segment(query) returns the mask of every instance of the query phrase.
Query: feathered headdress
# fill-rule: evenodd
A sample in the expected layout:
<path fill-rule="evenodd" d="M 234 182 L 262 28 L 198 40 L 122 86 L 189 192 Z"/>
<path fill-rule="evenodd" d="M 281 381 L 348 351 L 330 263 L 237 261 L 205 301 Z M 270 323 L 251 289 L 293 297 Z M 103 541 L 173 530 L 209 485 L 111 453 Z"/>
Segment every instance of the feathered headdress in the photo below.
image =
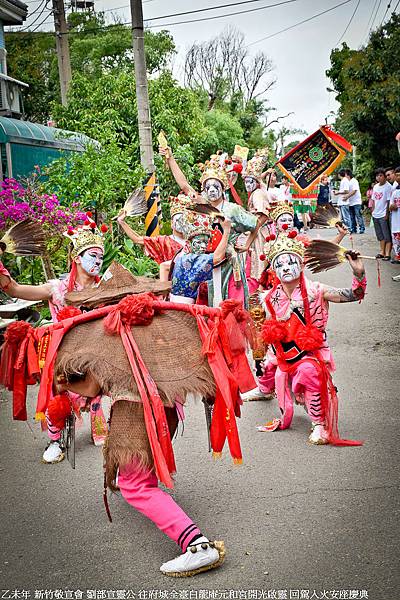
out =
<path fill-rule="evenodd" d="M 96 247 L 104 250 L 104 234 L 108 229 L 107 225 L 102 224 L 100 230 L 97 226 L 95 222 L 92 218 L 92 215 L 89 211 L 86 215 L 86 219 L 83 225 L 80 225 L 75 228 L 70 227 L 64 234 L 72 243 L 71 258 L 74 259 L 87 249 Z"/>
<path fill-rule="evenodd" d="M 192 207 L 193 201 L 190 197 L 186 195 L 182 191 L 176 196 L 169 196 L 170 208 L 170 214 L 172 219 L 175 215 L 184 213 L 188 209 Z"/>
<path fill-rule="evenodd" d="M 216 153 L 218 154 L 211 155 L 210 159 L 204 164 L 198 164 L 199 168 L 203 171 L 200 181 L 203 188 L 205 183 L 209 179 L 215 179 L 219 180 L 222 184 L 225 189 L 229 185 L 225 161 L 227 157 L 227 153 Z"/>
<path fill-rule="evenodd" d="M 259 180 L 264 170 L 268 163 L 269 148 L 264 148 L 262 149 L 258 149 L 253 157 L 249 160 L 247 162 L 246 168 L 243 173 L 243 177 L 253 177 L 258 180 Z"/>
<path fill-rule="evenodd" d="M 0 240 L 0 248 L 3 252 L 7 252 L 19 256 L 30 256 L 43 254 L 46 250 L 44 233 L 40 224 L 29 220 L 24 220 L 24 221 L 17 223 L 10 228 Z"/>

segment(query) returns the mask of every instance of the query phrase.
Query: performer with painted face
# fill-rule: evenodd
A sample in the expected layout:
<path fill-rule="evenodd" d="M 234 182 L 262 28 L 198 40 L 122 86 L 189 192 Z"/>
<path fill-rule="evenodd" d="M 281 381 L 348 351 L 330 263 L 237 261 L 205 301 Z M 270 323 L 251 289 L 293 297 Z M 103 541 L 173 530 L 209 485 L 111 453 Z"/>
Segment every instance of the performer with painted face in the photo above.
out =
<path fill-rule="evenodd" d="M 228 184 L 228 180 L 224 162 L 219 155 L 212 155 L 208 161 L 202 167 L 203 173 L 200 180 L 202 187 L 202 194 L 197 193 L 189 184 L 172 154 L 170 148 L 164 149 L 160 147 L 160 153 L 165 156 L 168 165 L 176 181 L 184 192 L 197 202 L 205 201 L 230 220 L 232 224 L 227 251 L 227 260 L 221 267 L 213 269 L 213 281 L 209 283 L 209 304 L 217 307 L 223 299 L 234 298 L 242 300 L 247 308 L 249 294 L 245 266 L 245 257 L 239 257 L 234 247 L 238 238 L 242 233 L 251 232 L 257 232 L 259 228 L 266 220 L 266 216 L 262 215 L 257 216 L 251 214 L 240 206 L 226 201 L 224 196 L 224 192 Z"/>
<path fill-rule="evenodd" d="M 231 224 L 227 218 L 222 221 L 223 234 L 214 252 L 206 253 L 212 232 L 212 221 L 210 217 L 187 210 L 183 218 L 184 228 L 184 234 L 187 241 L 183 249 L 176 257 L 173 262 L 172 281 L 172 288 L 170 296 L 170 301 L 191 304 L 196 302 L 199 285 L 203 282 L 212 280 L 213 269 L 222 263 L 225 259 Z"/>
<path fill-rule="evenodd" d="M 276 284 L 264 294 L 265 309 L 269 316 L 262 328 L 263 340 L 269 347 L 266 357 L 265 372 L 259 381 L 261 389 L 266 392 L 276 390 L 281 416 L 258 429 L 265 431 L 288 428 L 292 421 L 294 409 L 294 397 L 298 403 L 303 404 L 312 422 L 312 431 L 308 440 L 313 444 L 353 445 L 357 443 L 340 439 L 337 428 L 337 407 L 338 401 L 332 379 L 332 374 L 335 368 L 332 354 L 327 342 L 326 331 L 329 303 L 358 302 L 364 298 L 366 286 L 366 278 L 362 260 L 357 256 L 348 260 L 353 272 L 352 287 L 339 289 L 306 279 L 303 271 L 305 246 L 297 237 L 297 232 L 293 231 L 287 235 L 280 234 L 270 245 L 267 258 L 276 276 Z"/>
<path fill-rule="evenodd" d="M 175 197 L 169 197 L 172 235 L 144 236 L 139 234 L 130 227 L 125 221 L 126 216 L 123 209 L 117 219 L 118 223 L 129 238 L 136 244 L 143 246 L 145 254 L 154 260 L 160 265 L 163 263 L 171 261 L 184 244 L 185 240 L 183 233 L 183 224 L 182 215 L 188 205 L 192 202 L 190 198 L 182 193 Z"/>
<path fill-rule="evenodd" d="M 104 239 L 102 233 L 108 230 L 106 225 L 102 226 L 102 232 L 98 229 L 94 221 L 88 216 L 85 224 L 74 229 L 70 228 L 65 235 L 71 240 L 70 258 L 72 262 L 71 269 L 68 275 L 64 279 L 51 280 L 42 285 L 22 285 L 11 279 L 5 291 L 10 296 L 26 300 L 39 301 L 48 301 L 53 321 L 62 320 L 66 293 L 72 291 L 78 291 L 95 286 L 99 283 L 104 254 Z M 92 438 L 95 445 L 103 445 L 107 431 L 107 423 L 101 407 L 101 397 L 95 397 L 90 404 L 90 410 Z M 64 451 L 61 445 L 61 429 L 52 424 L 46 412 L 47 430 L 50 441 L 43 455 L 43 463 L 56 463 L 62 461 L 64 457 Z M 77 408 L 85 406 L 87 400 L 75 395 L 73 401 Z"/>

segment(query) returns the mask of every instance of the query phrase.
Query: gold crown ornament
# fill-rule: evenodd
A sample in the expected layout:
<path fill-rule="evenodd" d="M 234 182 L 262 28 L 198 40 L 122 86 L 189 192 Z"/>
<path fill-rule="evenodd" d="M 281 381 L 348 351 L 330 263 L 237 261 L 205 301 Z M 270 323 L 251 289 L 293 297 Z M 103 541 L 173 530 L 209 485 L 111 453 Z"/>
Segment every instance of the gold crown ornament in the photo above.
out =
<path fill-rule="evenodd" d="M 296 255 L 303 261 L 306 248 L 303 242 L 297 238 L 297 231 L 292 231 L 288 234 L 279 234 L 272 245 L 271 243 L 267 249 L 265 246 L 266 256 L 271 264 L 277 256 L 287 253 Z"/>
<path fill-rule="evenodd" d="M 264 148 L 262 149 L 258 149 L 253 157 L 249 160 L 247 162 L 245 171 L 243 173 L 243 177 L 252 177 L 259 180 L 264 170 L 268 163 L 269 148 Z"/>
<path fill-rule="evenodd" d="M 171 218 L 178 214 L 182 214 L 194 204 L 191 198 L 182 192 L 181 192 L 176 196 L 169 196 L 170 208 L 170 214 Z"/>
<path fill-rule="evenodd" d="M 212 225 L 213 221 L 211 217 L 208 215 L 198 213 L 188 210 L 186 210 L 183 215 L 183 220 L 182 226 L 185 239 L 189 240 L 198 235 L 206 235 L 210 236 L 212 233 Z"/>
<path fill-rule="evenodd" d="M 285 201 L 281 201 L 279 202 L 271 202 L 270 204 L 271 208 L 269 212 L 269 216 L 272 221 L 276 222 L 279 217 L 283 214 L 290 214 L 294 217 L 294 211 L 293 204 Z"/>
<path fill-rule="evenodd" d="M 198 165 L 203 172 L 200 181 L 203 188 L 205 183 L 209 179 L 216 179 L 220 181 L 224 188 L 228 187 L 228 176 L 226 171 L 226 167 L 225 160 L 227 156 L 226 153 L 219 153 L 211 155 L 210 159 L 203 164 Z"/>
<path fill-rule="evenodd" d="M 235 145 L 234 150 L 232 156 L 232 160 L 235 161 L 243 162 L 247 161 L 249 150 L 249 148 L 240 146 L 241 145 Z"/>
<path fill-rule="evenodd" d="M 91 217 L 90 211 L 86 216 L 86 220 L 83 225 L 78 226 L 75 228 L 70 227 L 64 234 L 72 243 L 71 258 L 74 259 L 87 249 L 92 248 L 99 248 L 104 250 L 104 238 L 103 234 L 109 229 L 104 223 L 99 230 L 95 222 Z"/>

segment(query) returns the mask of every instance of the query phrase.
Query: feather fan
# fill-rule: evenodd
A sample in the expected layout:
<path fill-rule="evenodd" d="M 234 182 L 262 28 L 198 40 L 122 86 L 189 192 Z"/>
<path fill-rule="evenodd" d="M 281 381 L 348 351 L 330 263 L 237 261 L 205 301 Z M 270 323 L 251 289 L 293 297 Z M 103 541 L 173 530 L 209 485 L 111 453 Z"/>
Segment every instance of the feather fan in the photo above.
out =
<path fill-rule="evenodd" d="M 44 254 L 46 250 L 45 237 L 42 227 L 39 223 L 29 220 L 24 220 L 11 227 L 5 234 L 0 241 L 0 250 L 19 256 L 27 256 Z"/>
<path fill-rule="evenodd" d="M 127 199 L 124 206 L 121 211 L 124 215 L 128 217 L 135 216 L 140 216 L 146 214 L 148 209 L 144 191 L 142 188 L 138 188 L 132 192 L 132 193 Z M 114 221 L 115 219 L 118 217 L 114 217 Z"/>
<path fill-rule="evenodd" d="M 371 256 L 362 256 L 357 252 L 348 249 L 333 242 L 317 239 L 319 240 L 312 240 L 305 251 L 304 260 L 307 267 L 314 273 L 329 270 L 346 261 L 348 256 L 353 259 L 362 258 L 360 259 L 376 260 L 376 258 Z"/>
<path fill-rule="evenodd" d="M 318 206 L 315 212 L 316 213 L 312 213 L 311 218 L 312 222 L 316 225 L 323 227 L 334 228 L 337 224 L 341 224 L 340 215 L 336 208 L 330 204 L 329 204 L 325 206 Z"/>

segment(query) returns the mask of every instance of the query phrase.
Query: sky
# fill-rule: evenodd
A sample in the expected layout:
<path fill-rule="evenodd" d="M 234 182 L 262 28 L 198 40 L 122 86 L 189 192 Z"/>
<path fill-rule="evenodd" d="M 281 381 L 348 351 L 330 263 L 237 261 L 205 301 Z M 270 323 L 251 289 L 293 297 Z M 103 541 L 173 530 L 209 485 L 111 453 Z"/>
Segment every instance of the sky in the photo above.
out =
<path fill-rule="evenodd" d="M 252 54 L 262 51 L 266 53 L 274 65 L 273 74 L 277 81 L 273 89 L 266 96 L 269 105 L 277 109 L 272 115 L 279 116 L 294 113 L 279 123 L 288 127 L 296 127 L 311 133 L 327 120 L 331 124 L 335 117 L 330 113 L 338 108 L 333 93 L 326 90 L 332 85 L 324 73 L 330 66 L 330 51 L 344 41 L 352 48 L 357 49 L 366 42 L 371 24 L 375 28 L 388 19 L 393 10 L 399 11 L 400 2 L 385 0 L 303 0 L 249 0 L 245 2 L 238 0 L 149 0 L 143 0 L 144 19 L 154 32 L 167 28 L 173 36 L 178 52 L 173 64 L 173 72 L 177 79 L 183 82 L 183 65 L 186 52 L 194 42 L 206 41 L 218 35 L 228 26 L 233 26 L 242 32 Z M 40 13 L 45 4 L 44 0 L 26 0 L 32 14 L 23 26 L 34 29 L 45 19 L 41 29 L 52 29 L 51 2 L 47 2 L 49 8 Z M 111 21 L 114 13 L 124 22 L 130 22 L 129 0 L 95 0 L 96 11 L 104 10 L 107 20 Z M 226 4 L 223 9 L 183 16 L 164 18 L 153 22 L 151 18 Z M 338 8 L 268 39 L 264 38 L 342 3 Z M 216 16 L 221 17 L 195 23 L 171 24 L 180 21 Z M 244 15 L 239 12 L 257 8 L 261 9 Z M 282 4 L 269 8 L 263 8 L 278 3 Z"/>

